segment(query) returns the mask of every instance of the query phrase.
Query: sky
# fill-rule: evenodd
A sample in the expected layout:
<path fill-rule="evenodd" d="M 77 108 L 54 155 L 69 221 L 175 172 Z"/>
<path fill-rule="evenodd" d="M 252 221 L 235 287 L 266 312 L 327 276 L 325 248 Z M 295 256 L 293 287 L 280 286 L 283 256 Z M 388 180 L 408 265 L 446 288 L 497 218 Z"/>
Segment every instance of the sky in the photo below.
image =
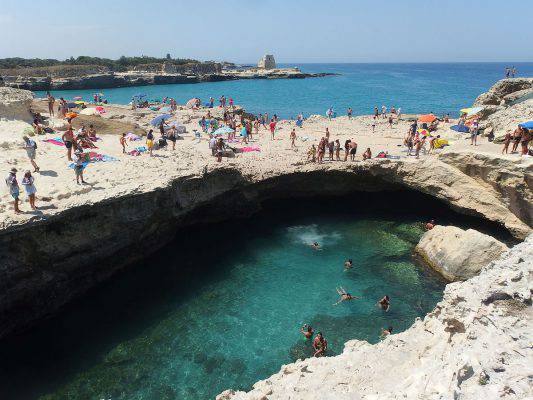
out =
<path fill-rule="evenodd" d="M 51 58 L 63 59 L 84 55 L 114 58 L 141 55 L 164 57 L 168 53 L 177 58 L 254 63 L 264 54 L 274 54 L 278 63 L 337 62 L 384 62 L 533 61 L 533 30 L 531 26 L 533 11 L 533 0 L 320 0 L 224 0 L 220 1 L 200 0 L 108 0 L 70 1 L 60 0 L 0 0 L 0 57 Z"/>

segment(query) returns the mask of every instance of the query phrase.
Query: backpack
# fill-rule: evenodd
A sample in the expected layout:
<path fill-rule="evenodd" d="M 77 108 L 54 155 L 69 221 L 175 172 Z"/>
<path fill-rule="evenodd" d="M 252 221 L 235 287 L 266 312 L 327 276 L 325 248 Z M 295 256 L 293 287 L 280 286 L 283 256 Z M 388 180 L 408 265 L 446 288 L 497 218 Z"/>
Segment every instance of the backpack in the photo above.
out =
<path fill-rule="evenodd" d="M 34 141 L 30 139 L 29 142 L 29 143 L 36 151 L 37 147 L 37 143 Z"/>

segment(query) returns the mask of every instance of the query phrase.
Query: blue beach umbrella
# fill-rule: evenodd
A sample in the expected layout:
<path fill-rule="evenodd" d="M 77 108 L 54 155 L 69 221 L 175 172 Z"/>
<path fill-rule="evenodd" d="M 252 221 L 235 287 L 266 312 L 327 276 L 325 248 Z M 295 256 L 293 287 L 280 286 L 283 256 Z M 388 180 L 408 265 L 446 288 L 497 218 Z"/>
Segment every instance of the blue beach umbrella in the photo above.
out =
<path fill-rule="evenodd" d="M 230 133 L 234 132 L 234 130 L 226 126 L 225 126 L 217 129 L 213 134 L 216 135 L 221 135 Z"/>
<path fill-rule="evenodd" d="M 524 129 L 533 130 L 533 121 L 529 121 L 524 123 L 519 124 L 520 127 Z"/>
<path fill-rule="evenodd" d="M 456 131 L 459 132 L 465 133 L 469 132 L 469 128 L 467 126 L 463 125 L 454 125 L 450 127 L 451 129 Z"/>
<path fill-rule="evenodd" d="M 69 108 L 73 108 L 78 107 L 78 104 L 74 103 L 67 103 L 67 107 Z"/>
<path fill-rule="evenodd" d="M 157 126 L 164 120 L 171 118 L 171 115 L 169 114 L 163 114 L 156 117 L 151 121 L 151 125 L 153 126 Z"/>

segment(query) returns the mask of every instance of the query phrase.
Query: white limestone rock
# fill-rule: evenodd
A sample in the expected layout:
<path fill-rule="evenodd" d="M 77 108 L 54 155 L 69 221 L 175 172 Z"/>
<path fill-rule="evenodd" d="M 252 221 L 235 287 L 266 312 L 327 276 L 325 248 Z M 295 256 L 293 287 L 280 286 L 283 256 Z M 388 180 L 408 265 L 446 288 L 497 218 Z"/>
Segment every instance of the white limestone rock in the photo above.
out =
<path fill-rule="evenodd" d="M 465 280 L 477 275 L 483 266 L 500 257 L 502 253 L 508 250 L 507 246 L 499 241 L 490 236 L 472 229 L 464 230 L 454 226 L 443 226 L 437 225 L 423 235 L 415 250 L 432 268 L 438 272 L 445 278 L 450 281 Z"/>

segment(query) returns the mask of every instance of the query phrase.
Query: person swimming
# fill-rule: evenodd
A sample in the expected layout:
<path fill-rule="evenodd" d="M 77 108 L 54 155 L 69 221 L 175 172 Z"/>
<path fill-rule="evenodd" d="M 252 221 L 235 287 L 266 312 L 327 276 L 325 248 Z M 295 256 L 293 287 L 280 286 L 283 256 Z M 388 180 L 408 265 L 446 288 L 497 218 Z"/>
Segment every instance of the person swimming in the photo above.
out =
<path fill-rule="evenodd" d="M 310 245 L 313 249 L 318 250 L 322 249 L 320 248 L 320 244 L 319 243 L 315 241 L 316 242 L 314 242 Z"/>
<path fill-rule="evenodd" d="M 314 332 L 313 328 L 309 325 L 308 324 L 304 324 L 301 329 L 301 333 L 305 336 L 306 339 L 311 339 L 314 333 Z"/>
<path fill-rule="evenodd" d="M 380 300 L 379 300 L 378 304 L 384 311 L 388 311 L 390 307 L 390 299 L 388 295 L 386 295 Z"/>
<path fill-rule="evenodd" d="M 327 342 L 326 340 L 323 336 L 321 332 L 318 332 L 313 342 L 313 347 L 315 351 L 314 356 L 315 357 L 324 356 L 327 350 Z"/>
<path fill-rule="evenodd" d="M 390 326 L 386 329 L 383 329 L 381 330 L 380 339 L 384 339 L 391 334 L 392 334 L 393 328 L 394 327 Z"/>
<path fill-rule="evenodd" d="M 435 221 L 434 220 L 430 220 L 430 221 L 426 223 L 425 228 L 425 229 L 429 231 L 429 230 L 433 229 L 435 225 Z"/>
<path fill-rule="evenodd" d="M 339 301 L 332 305 L 337 305 L 344 301 L 347 301 L 356 299 L 360 299 L 360 297 L 354 296 L 353 296 L 345 291 L 345 289 L 341 287 L 337 288 L 336 289 L 338 294 L 341 296 L 339 300 Z"/>
<path fill-rule="evenodd" d="M 352 268 L 353 264 L 353 263 L 352 259 L 347 259 L 349 260 L 345 261 L 344 266 L 345 269 L 348 269 Z"/>

